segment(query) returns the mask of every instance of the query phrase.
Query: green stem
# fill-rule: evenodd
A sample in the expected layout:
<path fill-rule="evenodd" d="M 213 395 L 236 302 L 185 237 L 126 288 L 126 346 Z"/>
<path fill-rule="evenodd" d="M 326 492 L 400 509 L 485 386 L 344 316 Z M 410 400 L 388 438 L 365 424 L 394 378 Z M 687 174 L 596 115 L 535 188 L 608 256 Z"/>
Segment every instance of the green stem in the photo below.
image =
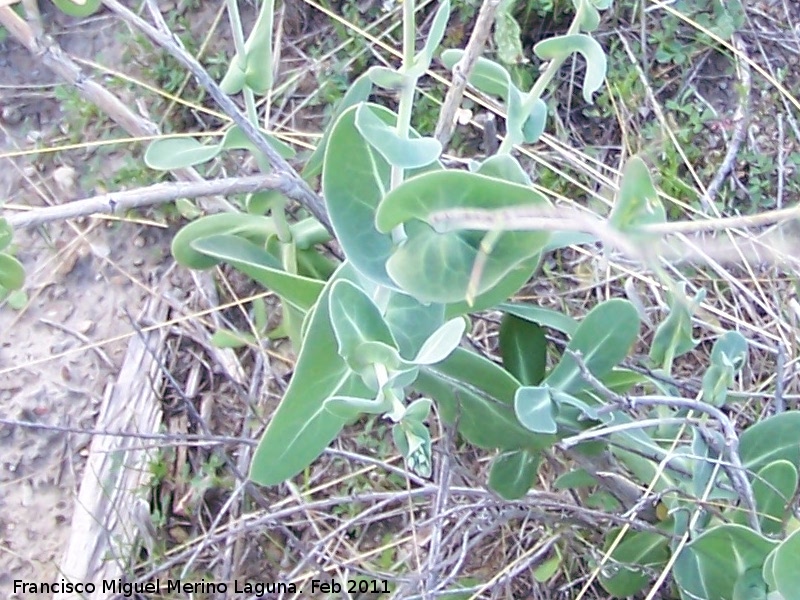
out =
<path fill-rule="evenodd" d="M 237 55 L 240 56 L 242 61 L 246 60 L 245 40 L 240 13 L 239 12 L 237 0 L 226 0 L 226 5 L 235 48 Z M 243 93 L 248 120 L 257 125 L 257 115 L 253 91 L 246 86 L 244 86 Z"/>
<path fill-rule="evenodd" d="M 413 66 L 415 58 L 415 41 L 416 35 L 415 12 L 415 0 L 403 0 L 403 59 L 401 71 L 405 77 L 400 93 L 396 130 L 398 135 L 405 140 L 409 137 L 410 125 L 417 80 L 407 74 Z M 392 166 L 391 173 L 391 189 L 395 189 L 404 181 L 405 171 L 402 167 Z M 401 243 L 406 237 L 402 224 L 392 231 L 392 237 L 395 244 Z"/>
<path fill-rule="evenodd" d="M 529 114 L 534 104 L 542 95 L 547 87 L 551 82 L 565 61 L 566 57 L 551 60 L 545 70 L 537 79 L 530 91 L 526 96 L 523 102 L 522 109 L 523 114 Z M 580 24 L 583 17 L 583 4 L 579 3 L 577 12 L 572 21 L 566 35 L 573 35 L 579 33 L 580 29 Z M 497 154 L 509 153 L 516 142 L 511 136 L 506 135 L 503 140 Z"/>

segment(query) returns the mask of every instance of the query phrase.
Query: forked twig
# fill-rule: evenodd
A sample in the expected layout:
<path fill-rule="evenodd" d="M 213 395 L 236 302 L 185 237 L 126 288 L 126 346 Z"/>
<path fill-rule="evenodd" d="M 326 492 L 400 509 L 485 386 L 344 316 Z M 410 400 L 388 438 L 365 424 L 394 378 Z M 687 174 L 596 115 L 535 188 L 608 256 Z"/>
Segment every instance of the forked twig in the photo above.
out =
<path fill-rule="evenodd" d="M 182 47 L 175 37 L 162 32 L 125 7 L 116 0 L 103 0 L 103 4 L 128 23 L 145 34 L 155 43 L 167 52 L 194 76 L 200 86 L 205 89 L 226 115 L 230 117 L 252 143 L 256 146 L 257 150 L 265 155 L 275 172 L 286 176 L 288 185 L 284 191 L 286 196 L 295 200 L 307 209 L 331 233 L 332 227 L 324 202 L 321 197 L 311 189 L 290 164 L 273 148 L 254 123 L 245 116 L 231 98 L 223 92 L 201 64 Z"/>

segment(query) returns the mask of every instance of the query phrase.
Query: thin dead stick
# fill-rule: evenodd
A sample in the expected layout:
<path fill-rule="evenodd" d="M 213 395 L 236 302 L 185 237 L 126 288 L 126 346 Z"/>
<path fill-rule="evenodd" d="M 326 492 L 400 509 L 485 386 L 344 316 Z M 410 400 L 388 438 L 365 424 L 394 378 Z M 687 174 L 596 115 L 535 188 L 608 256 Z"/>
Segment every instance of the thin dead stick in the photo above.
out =
<path fill-rule="evenodd" d="M 552 224 L 559 229 L 583 231 L 597 233 L 598 228 L 611 229 L 602 219 L 575 209 L 532 206 L 496 209 L 451 209 L 433 212 L 430 216 L 430 223 L 444 232 L 459 229 L 490 230 L 496 229 L 521 230 L 549 229 Z M 800 219 L 800 204 L 792 207 L 767 211 L 753 215 L 715 218 L 691 221 L 679 221 L 637 226 L 634 233 L 644 233 L 656 236 L 685 234 L 728 230 L 740 228 L 753 228 Z"/>
<path fill-rule="evenodd" d="M 0 24 L 33 55 L 40 59 L 45 66 L 65 81 L 77 88 L 81 95 L 96 105 L 127 131 L 137 135 L 153 136 L 159 133 L 154 124 L 132 112 L 122 101 L 85 74 L 79 66 L 48 36 L 37 37 L 31 27 L 9 7 L 3 5 L 0 9 Z"/>
<path fill-rule="evenodd" d="M 162 32 L 135 14 L 115 0 L 103 0 L 103 4 L 132 26 L 146 34 L 150 39 L 167 52 L 193 75 L 201 87 L 205 89 L 225 114 L 229 116 L 261 153 L 265 155 L 276 173 L 284 174 L 287 178 L 287 185 L 283 192 L 286 196 L 295 200 L 307 209 L 331 233 L 332 227 L 324 202 L 297 173 L 294 169 L 269 143 L 255 124 L 249 121 L 230 97 L 224 93 L 199 62 L 192 56 L 177 42 L 175 37 Z"/>
<path fill-rule="evenodd" d="M 104 194 L 60 205 L 31 210 L 21 214 L 6 216 L 7 221 L 14 229 L 33 227 L 52 221 L 71 219 L 97 214 L 123 214 L 128 210 L 161 204 L 183 198 L 196 198 L 210 196 L 250 193 L 265 190 L 277 190 L 283 192 L 292 188 L 293 183 L 287 176 L 279 174 L 270 174 L 195 182 L 162 183 L 136 189 Z"/>
<path fill-rule="evenodd" d="M 749 120 L 749 113 L 751 86 L 751 70 L 748 60 L 739 60 L 738 66 L 740 89 L 740 101 L 736 109 L 733 119 L 735 125 L 733 133 L 723 160 L 705 191 L 700 197 L 701 202 L 706 210 L 710 212 L 713 203 L 720 188 L 731 172 L 742 144 L 746 137 L 747 127 Z M 743 57 L 748 57 L 746 45 L 738 34 L 733 34 L 732 43 L 738 52 L 734 56 Z"/>
<path fill-rule="evenodd" d="M 626 259 L 654 267 L 656 259 L 685 262 L 704 263 L 714 260 L 730 263 L 733 258 L 736 264 L 780 264 L 787 261 L 795 264 L 800 253 L 800 245 L 781 236 L 767 233 L 757 238 L 750 238 L 740 244 L 714 239 L 698 239 L 684 236 L 665 240 L 663 236 L 710 231 L 724 231 L 728 233 L 734 228 L 778 223 L 800 218 L 800 205 L 792 208 L 772 211 L 749 217 L 737 217 L 643 225 L 628 232 L 618 230 L 602 218 L 580 210 L 564 207 L 537 206 L 496 209 L 452 209 L 433 212 L 429 217 L 430 224 L 439 232 L 462 230 L 487 231 L 487 238 L 505 231 L 570 231 L 590 234 L 607 247 L 618 250 Z M 472 274 L 480 278 L 481 268 L 496 241 L 492 240 L 485 249 L 483 242 Z"/>
<path fill-rule="evenodd" d="M 0 6 L 0 25 L 4 26 L 15 39 L 25 47 L 49 69 L 55 74 L 74 87 L 83 98 L 99 108 L 131 136 L 148 139 L 152 139 L 160 134 L 158 126 L 148 119 L 133 112 L 126 103 L 103 87 L 86 74 L 72 57 L 63 51 L 51 36 L 37 35 L 32 27 L 9 8 Z M 203 182 L 204 178 L 192 167 L 173 170 L 173 175 L 178 179 L 184 181 Z M 205 209 L 212 208 L 216 210 L 235 210 L 224 198 L 217 196 L 211 206 L 201 206 Z"/>
<path fill-rule="evenodd" d="M 443 148 L 447 146 L 455 128 L 455 118 L 466 88 L 469 76 L 482 52 L 491 30 L 497 9 L 502 0 L 484 0 L 464 54 L 460 61 L 453 68 L 452 84 L 447 93 L 440 114 L 435 131 L 435 137 L 441 143 Z"/>

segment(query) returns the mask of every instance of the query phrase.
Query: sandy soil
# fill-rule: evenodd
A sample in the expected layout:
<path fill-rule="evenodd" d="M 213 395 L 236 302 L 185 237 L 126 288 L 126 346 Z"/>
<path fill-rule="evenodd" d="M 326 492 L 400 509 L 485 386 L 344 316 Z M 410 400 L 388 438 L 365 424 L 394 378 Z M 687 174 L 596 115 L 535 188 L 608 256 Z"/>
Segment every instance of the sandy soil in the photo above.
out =
<path fill-rule="evenodd" d="M 46 428 L 53 426 L 90 430 L 107 385 L 116 378 L 132 327 L 128 314 L 135 319 L 152 283 L 168 261 L 168 245 L 157 229 L 105 220 L 88 220 L 82 223 L 50 225 L 39 230 L 17 232 L 14 240 L 27 274 L 28 306 L 20 312 L 0 306 L 0 419 L 0 483 L 0 597 L 12 598 L 13 580 L 50 581 L 57 577 L 57 569 L 69 531 L 71 513 L 90 436 Z M 82 165 L 69 155 L 8 157 L 11 152 L 60 136 L 61 116 L 53 92 L 61 83 L 14 41 L 0 43 L 0 117 L 0 198 L 8 208 L 58 203 L 97 192 L 81 188 Z M 56 14 L 45 14 L 63 49 L 78 57 L 98 57 L 113 39 L 112 21 L 105 16 L 79 24 Z M 111 169 L 125 157 L 111 157 L 103 167 Z M 10 425 L 8 421 L 35 423 L 45 428 Z"/>

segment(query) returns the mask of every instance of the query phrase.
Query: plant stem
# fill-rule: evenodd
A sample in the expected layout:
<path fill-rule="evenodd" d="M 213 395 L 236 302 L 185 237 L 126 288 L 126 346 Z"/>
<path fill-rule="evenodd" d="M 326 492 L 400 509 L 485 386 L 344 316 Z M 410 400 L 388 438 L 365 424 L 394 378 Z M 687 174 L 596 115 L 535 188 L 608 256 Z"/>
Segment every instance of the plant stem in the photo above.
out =
<path fill-rule="evenodd" d="M 404 81 L 400 93 L 396 131 L 401 138 L 407 139 L 410 131 L 410 124 L 416 85 L 416 80 L 407 74 L 413 65 L 415 54 L 415 39 L 416 33 L 414 9 L 415 0 L 403 0 L 403 62 L 401 70 L 404 74 Z M 404 178 L 404 168 L 393 166 L 391 176 L 391 189 L 395 188 L 401 184 Z"/>
<path fill-rule="evenodd" d="M 245 41 L 241 18 L 238 7 L 238 0 L 226 0 L 226 5 L 236 53 L 241 59 L 241 63 L 246 69 L 246 58 Z M 252 90 L 246 86 L 242 90 L 244 97 L 247 117 L 252 123 L 257 125 L 257 116 L 254 97 Z"/>
<path fill-rule="evenodd" d="M 523 101 L 522 110 L 523 114 L 529 114 L 534 104 L 541 96 L 565 61 L 567 56 L 551 60 L 543 73 L 539 76 L 531 89 Z M 579 33 L 580 29 L 580 23 L 583 17 L 583 4 L 579 3 L 577 11 L 566 34 L 567 36 Z M 521 141 L 512 138 L 510 135 L 506 135 L 503 140 L 497 154 L 510 153 L 513 145 Z"/>
<path fill-rule="evenodd" d="M 396 130 L 398 135 L 403 139 L 408 139 L 410 128 L 410 124 L 416 87 L 416 79 L 408 74 L 413 66 L 415 58 L 415 40 L 416 36 L 415 15 L 415 0 L 403 0 L 403 60 L 401 71 L 404 77 L 403 84 L 400 93 Z M 391 189 L 394 189 L 404 182 L 405 172 L 404 168 L 393 165 L 391 171 Z M 406 236 L 402 225 L 393 229 L 392 236 L 394 243 L 398 244 L 405 240 Z"/>

